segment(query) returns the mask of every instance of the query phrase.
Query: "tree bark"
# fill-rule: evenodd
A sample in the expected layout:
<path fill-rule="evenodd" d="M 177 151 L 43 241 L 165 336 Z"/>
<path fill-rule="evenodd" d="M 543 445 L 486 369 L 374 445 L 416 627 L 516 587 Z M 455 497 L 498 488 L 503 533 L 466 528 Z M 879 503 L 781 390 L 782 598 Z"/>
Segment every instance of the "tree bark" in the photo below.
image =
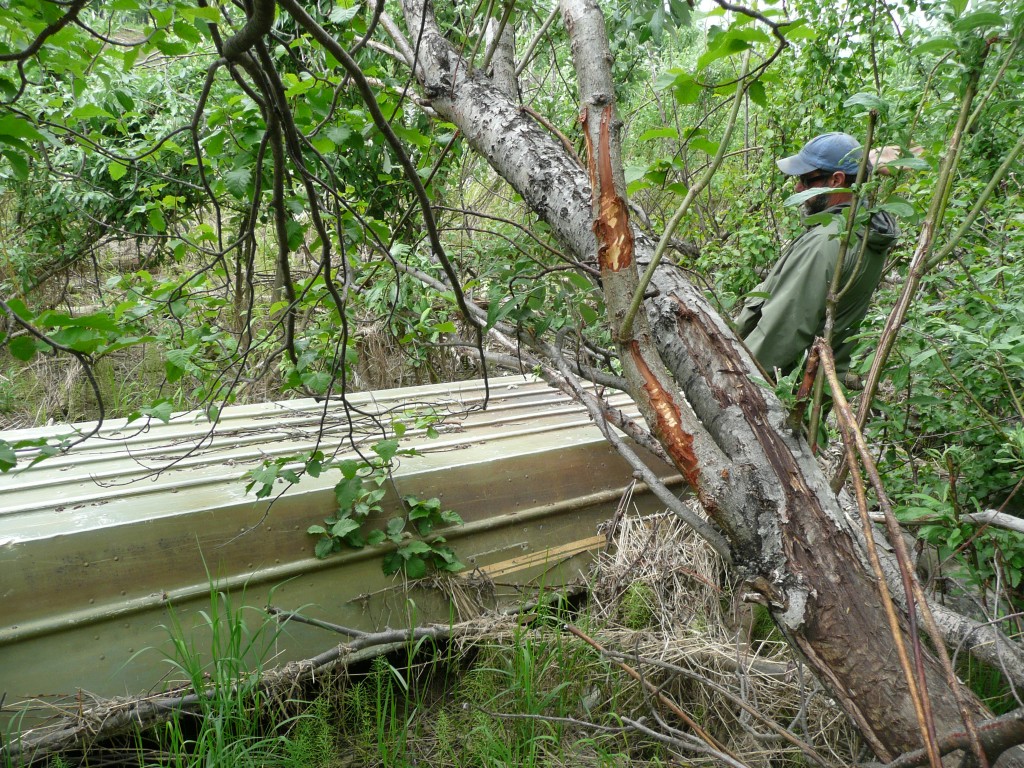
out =
<path fill-rule="evenodd" d="M 755 383 L 756 367 L 740 342 L 704 298 L 673 266 L 662 266 L 651 283 L 657 294 L 645 302 L 655 361 L 637 338 L 616 339 L 634 366 L 632 395 L 641 403 L 650 424 L 732 546 L 732 559 L 753 598 L 769 607 L 779 627 L 849 714 L 880 759 L 889 761 L 922 745 L 920 725 L 907 682 L 901 672 L 876 582 L 867 569 L 857 527 L 846 517 L 804 442 L 789 431 L 785 411 L 770 391 Z M 581 260 L 601 264 L 603 276 L 628 284 L 628 276 L 604 272 L 627 237 L 620 220 L 612 231 L 601 232 L 610 219 L 600 208 L 606 200 L 615 206 L 613 217 L 629 215 L 627 210 L 610 199 L 618 160 L 602 142 L 603 131 L 614 131 L 613 112 L 595 124 L 598 88 L 589 88 L 590 103 L 584 103 L 592 146 L 590 165 L 599 193 L 594 195 L 587 175 L 567 152 L 478 73 L 472 73 L 440 32 L 423 0 L 402 0 L 409 30 L 423 30 L 416 75 L 438 114 L 457 125 L 471 144 Z M 937 661 L 926 653 L 924 676 L 939 737 L 963 730 L 955 697 Z M 650 260 L 654 244 L 633 229 L 630 263 L 611 272 L 625 272 Z M 581 2 L 565 3 L 578 30 L 583 17 L 600 11 Z M 600 52 L 582 42 L 581 56 L 596 68 L 608 67 Z M 645 374 L 663 364 L 671 372 L 674 384 Z M 978 718 L 986 716 L 983 706 L 966 693 Z M 610 186 L 601 178 L 601 165 L 608 159 Z M 604 107 L 615 97 L 609 88 Z M 909 643 L 905 627 L 899 642 Z M 671 394 L 677 384 L 684 396 Z"/>

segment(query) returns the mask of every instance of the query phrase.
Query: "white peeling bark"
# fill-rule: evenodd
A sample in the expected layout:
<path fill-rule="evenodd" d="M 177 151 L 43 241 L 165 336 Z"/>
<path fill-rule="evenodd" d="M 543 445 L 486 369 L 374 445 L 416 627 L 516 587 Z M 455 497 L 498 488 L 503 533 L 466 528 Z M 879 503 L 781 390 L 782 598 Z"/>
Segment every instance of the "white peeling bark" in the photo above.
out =
<path fill-rule="evenodd" d="M 515 35 L 513 26 L 509 21 L 502 30 L 500 20 L 492 19 L 487 24 L 485 39 L 488 51 L 494 48 L 490 63 L 490 76 L 497 89 L 514 102 L 520 101 L 518 79 L 516 74 L 515 55 Z M 500 29 L 501 37 L 495 40 Z"/>
<path fill-rule="evenodd" d="M 627 337 L 623 324 L 639 288 L 635 239 L 630 223 L 621 160 L 620 129 L 610 65 L 612 58 L 603 17 L 593 0 L 561 0 L 560 7 L 571 41 L 580 94 L 580 119 L 587 145 L 587 163 L 592 195 L 591 207 L 592 229 L 607 312 L 606 318 L 630 392 L 650 428 L 709 513 L 729 490 L 721 481 L 728 461 L 695 415 L 659 356 L 646 316 L 637 317 Z M 745 526 L 733 526 L 730 532 L 734 543 L 745 533 Z M 714 522 L 728 527 L 728 515 L 718 514 Z"/>

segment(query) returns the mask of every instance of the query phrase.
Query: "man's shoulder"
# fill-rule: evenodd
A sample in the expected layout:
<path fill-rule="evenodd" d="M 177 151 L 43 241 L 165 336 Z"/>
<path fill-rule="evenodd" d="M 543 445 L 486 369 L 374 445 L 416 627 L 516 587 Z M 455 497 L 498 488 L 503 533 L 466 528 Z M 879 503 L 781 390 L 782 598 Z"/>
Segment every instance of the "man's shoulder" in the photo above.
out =
<path fill-rule="evenodd" d="M 808 227 L 804 234 L 808 236 L 833 238 L 845 230 L 847 216 L 845 207 L 834 208 L 817 215 L 815 222 Z"/>
<path fill-rule="evenodd" d="M 816 222 L 810 226 L 791 243 L 789 250 L 793 252 L 811 251 L 829 247 L 829 244 L 837 244 L 844 229 L 844 224 L 841 215 L 833 215 L 827 220 Z"/>

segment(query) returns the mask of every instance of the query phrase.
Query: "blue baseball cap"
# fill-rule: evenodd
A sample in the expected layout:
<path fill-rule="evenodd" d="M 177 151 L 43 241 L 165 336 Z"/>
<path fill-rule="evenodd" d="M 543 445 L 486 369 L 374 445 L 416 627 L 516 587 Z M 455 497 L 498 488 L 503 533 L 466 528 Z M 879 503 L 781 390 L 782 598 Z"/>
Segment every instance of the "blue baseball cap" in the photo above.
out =
<path fill-rule="evenodd" d="M 806 143 L 797 154 L 777 160 L 778 167 L 785 174 L 791 176 L 801 176 L 817 170 L 834 172 L 838 171 L 852 175 L 857 173 L 862 156 L 861 145 L 853 136 L 840 132 L 831 132 L 817 136 Z"/>

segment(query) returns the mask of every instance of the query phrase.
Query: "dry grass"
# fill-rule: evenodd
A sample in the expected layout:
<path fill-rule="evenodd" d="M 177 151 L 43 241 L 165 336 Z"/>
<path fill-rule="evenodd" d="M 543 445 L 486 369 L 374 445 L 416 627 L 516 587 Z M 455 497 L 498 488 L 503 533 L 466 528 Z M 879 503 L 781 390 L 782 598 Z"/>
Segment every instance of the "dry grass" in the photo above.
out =
<path fill-rule="evenodd" d="M 737 703 L 741 701 L 813 747 L 828 763 L 852 765 L 861 745 L 843 713 L 789 649 L 767 614 L 734 601 L 725 568 L 719 557 L 672 514 L 644 518 L 626 516 L 620 523 L 611 549 L 598 560 L 591 598 L 591 615 L 601 628 L 594 633 L 604 646 L 625 652 L 644 678 L 651 681 L 748 766 L 802 765 L 806 761 L 799 749 Z M 638 716 L 648 703 L 637 685 L 634 700 Z"/>

